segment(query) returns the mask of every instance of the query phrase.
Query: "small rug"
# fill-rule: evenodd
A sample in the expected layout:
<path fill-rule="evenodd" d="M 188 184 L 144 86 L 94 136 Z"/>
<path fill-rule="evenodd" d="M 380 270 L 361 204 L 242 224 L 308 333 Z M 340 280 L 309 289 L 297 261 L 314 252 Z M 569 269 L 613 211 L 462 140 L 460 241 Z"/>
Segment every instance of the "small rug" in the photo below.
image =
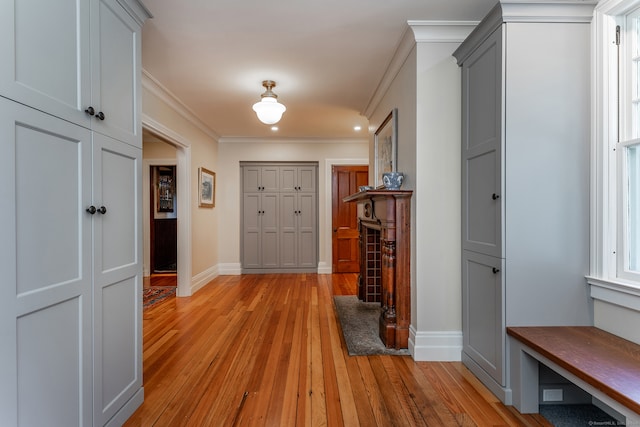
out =
<path fill-rule="evenodd" d="M 159 286 L 154 286 L 143 290 L 143 310 L 151 307 L 170 297 L 175 296 L 176 291 L 176 287 L 172 286 L 163 287 Z"/>
<path fill-rule="evenodd" d="M 619 425 L 616 420 L 600 409 L 593 405 L 587 404 L 548 405 L 539 405 L 539 412 L 555 427 L 571 427 L 606 426 L 612 426 Z"/>
<path fill-rule="evenodd" d="M 409 351 L 406 349 L 399 350 L 386 348 L 380 338 L 378 333 L 379 329 L 378 323 L 382 308 L 379 303 L 368 303 L 358 300 L 357 296 L 334 296 L 334 301 L 336 309 L 340 322 L 342 331 L 348 350 L 349 356 L 376 355 L 410 355 Z"/>

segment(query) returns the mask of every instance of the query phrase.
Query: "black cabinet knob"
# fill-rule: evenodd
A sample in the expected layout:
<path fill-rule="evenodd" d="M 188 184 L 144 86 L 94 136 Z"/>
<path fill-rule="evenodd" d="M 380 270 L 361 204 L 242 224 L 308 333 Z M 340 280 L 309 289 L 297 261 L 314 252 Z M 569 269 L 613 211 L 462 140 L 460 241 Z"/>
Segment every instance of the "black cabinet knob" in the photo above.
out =
<path fill-rule="evenodd" d="M 92 215 L 96 213 L 97 210 L 96 210 L 95 206 L 92 205 L 85 210 Z"/>
<path fill-rule="evenodd" d="M 499 199 L 500 197 L 500 195 L 495 193 L 492 194 L 492 199 L 495 200 Z"/>
<path fill-rule="evenodd" d="M 104 120 L 105 118 L 105 116 L 103 112 L 98 112 L 96 115 L 97 118 L 101 120 Z"/>
<path fill-rule="evenodd" d="M 493 274 L 496 274 L 500 272 L 500 269 L 493 267 L 492 270 Z"/>
<path fill-rule="evenodd" d="M 86 110 L 85 108 L 85 113 L 86 113 L 91 116 L 94 116 L 95 112 L 94 108 L 91 106 L 89 106 Z"/>
<path fill-rule="evenodd" d="M 101 214 L 106 214 L 107 210 L 105 206 L 101 206 L 101 207 L 97 209 L 97 213 L 98 212 Z"/>

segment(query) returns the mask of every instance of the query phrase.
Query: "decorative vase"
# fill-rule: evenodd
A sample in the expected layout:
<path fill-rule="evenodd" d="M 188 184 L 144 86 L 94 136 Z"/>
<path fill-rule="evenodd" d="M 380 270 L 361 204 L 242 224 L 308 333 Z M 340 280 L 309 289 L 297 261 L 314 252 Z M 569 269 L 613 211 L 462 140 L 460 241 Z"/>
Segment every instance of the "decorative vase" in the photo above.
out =
<path fill-rule="evenodd" d="M 398 190 L 401 186 L 403 182 L 404 176 L 402 172 L 384 172 L 382 178 L 382 182 L 385 188 L 391 190 Z"/>

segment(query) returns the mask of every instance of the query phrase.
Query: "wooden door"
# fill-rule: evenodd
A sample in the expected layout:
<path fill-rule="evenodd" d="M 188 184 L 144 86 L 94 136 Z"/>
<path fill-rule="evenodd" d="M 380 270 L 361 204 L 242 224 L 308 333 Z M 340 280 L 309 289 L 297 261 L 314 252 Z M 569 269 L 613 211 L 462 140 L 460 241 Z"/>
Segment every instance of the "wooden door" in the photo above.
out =
<path fill-rule="evenodd" d="M 359 272 L 359 239 L 357 221 L 357 203 L 344 203 L 342 198 L 358 192 L 359 186 L 368 185 L 368 166 L 336 165 L 332 167 L 332 252 L 333 256 L 332 265 L 333 273 Z"/>

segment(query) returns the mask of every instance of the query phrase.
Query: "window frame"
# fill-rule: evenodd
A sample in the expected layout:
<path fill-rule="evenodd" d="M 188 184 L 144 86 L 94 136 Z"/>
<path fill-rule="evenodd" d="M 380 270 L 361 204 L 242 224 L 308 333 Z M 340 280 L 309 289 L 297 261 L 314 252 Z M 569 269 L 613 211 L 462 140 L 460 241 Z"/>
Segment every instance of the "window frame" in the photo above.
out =
<path fill-rule="evenodd" d="M 591 293 L 593 297 L 640 311 L 640 274 L 627 271 L 624 254 L 627 246 L 626 237 L 623 232 L 626 222 L 623 205 L 626 201 L 622 162 L 626 161 L 624 145 L 617 142 L 624 137 L 628 138 L 632 126 L 626 119 L 631 111 L 628 97 L 619 98 L 618 93 L 626 93 L 630 76 L 625 73 L 618 74 L 618 47 L 616 43 L 616 26 L 620 26 L 624 35 L 627 15 L 640 7 L 640 0 L 603 0 L 597 6 L 594 13 L 592 37 L 593 52 L 592 61 L 593 90 L 592 95 L 591 218 L 591 252 L 590 273 L 587 279 L 591 287 Z M 629 53 L 621 50 L 620 64 L 629 59 Z M 629 45 L 623 43 L 623 48 Z"/>

